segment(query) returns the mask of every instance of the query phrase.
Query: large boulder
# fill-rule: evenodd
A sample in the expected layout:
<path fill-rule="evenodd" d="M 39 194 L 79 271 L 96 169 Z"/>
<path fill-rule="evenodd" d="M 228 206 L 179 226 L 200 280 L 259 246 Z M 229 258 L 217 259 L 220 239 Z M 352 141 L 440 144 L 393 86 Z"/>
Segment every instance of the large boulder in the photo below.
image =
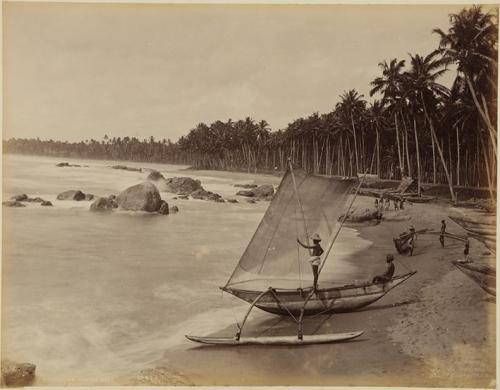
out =
<path fill-rule="evenodd" d="M 7 386 L 18 387 L 28 386 L 32 384 L 35 378 L 36 365 L 29 363 L 18 363 L 7 360 L 1 360 L 1 387 Z"/>
<path fill-rule="evenodd" d="M 119 194 L 116 200 L 119 208 L 123 210 L 140 211 L 154 212 L 158 211 L 161 205 L 161 199 L 160 194 L 156 186 L 149 182 L 145 182 L 128 188 Z"/>
<path fill-rule="evenodd" d="M 173 193 L 180 194 L 188 195 L 198 190 L 203 190 L 203 188 L 200 181 L 189 177 L 174 177 L 165 180 L 165 191 Z"/>
<path fill-rule="evenodd" d="M 57 195 L 57 199 L 60 200 L 71 200 L 80 201 L 86 199 L 86 196 L 82 191 L 78 190 L 68 190 Z"/>

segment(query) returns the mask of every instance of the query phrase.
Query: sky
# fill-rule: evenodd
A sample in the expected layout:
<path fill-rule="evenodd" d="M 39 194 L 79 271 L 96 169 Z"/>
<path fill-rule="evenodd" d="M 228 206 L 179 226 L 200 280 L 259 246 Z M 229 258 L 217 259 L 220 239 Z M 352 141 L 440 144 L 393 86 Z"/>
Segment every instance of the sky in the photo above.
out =
<path fill-rule="evenodd" d="M 3 94 L 3 138 L 33 138 L 75 141 L 123 136 L 176 140 L 201 122 L 208 123 L 218 120 L 253 118 L 257 121 L 265 119 L 274 131 L 285 127 L 296 118 L 331 111 L 344 91 L 355 88 L 369 100 L 370 82 L 381 73 L 377 63 L 394 58 L 408 59 L 408 54 L 427 54 L 437 47 L 439 39 L 431 30 L 437 27 L 448 30 L 448 14 L 458 12 L 465 5 L 358 5 L 318 5 L 314 6 L 284 5 L 214 5 L 27 3 L 3 3 Z M 455 75 L 449 72 L 440 82 L 449 86 Z"/>

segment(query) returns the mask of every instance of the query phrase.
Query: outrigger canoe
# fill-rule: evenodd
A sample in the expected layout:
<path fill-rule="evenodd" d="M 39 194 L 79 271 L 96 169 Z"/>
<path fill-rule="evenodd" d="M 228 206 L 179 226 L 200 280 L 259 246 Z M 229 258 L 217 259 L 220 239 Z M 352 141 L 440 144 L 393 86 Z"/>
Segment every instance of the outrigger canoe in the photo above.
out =
<path fill-rule="evenodd" d="M 496 272 L 495 268 L 485 264 L 480 264 L 469 262 L 451 261 L 455 266 L 466 275 L 477 283 L 483 290 L 492 295 L 496 297 Z"/>

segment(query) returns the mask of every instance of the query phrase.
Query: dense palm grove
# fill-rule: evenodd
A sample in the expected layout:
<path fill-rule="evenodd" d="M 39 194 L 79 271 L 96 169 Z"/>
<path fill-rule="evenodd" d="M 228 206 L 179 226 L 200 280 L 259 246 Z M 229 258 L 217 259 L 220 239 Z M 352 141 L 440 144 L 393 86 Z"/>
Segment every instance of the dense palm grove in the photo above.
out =
<path fill-rule="evenodd" d="M 434 30 L 441 42 L 434 52 L 425 55 L 411 54 L 407 60 L 392 59 L 379 63 L 380 76 L 371 82 L 370 95 L 376 99 L 370 104 L 355 89 L 344 92 L 331 112 L 296 119 L 283 130 L 272 131 L 265 120 L 258 122 L 250 118 L 236 121 L 217 121 L 209 125 L 201 123 L 175 143 L 168 140 L 155 141 L 153 137 L 143 140 L 126 137 L 71 143 L 66 142 L 17 139 L 4 140 L 4 150 L 8 152 L 73 157 L 161 162 L 190 164 L 197 168 L 211 169 L 261 171 L 286 168 L 289 157 L 296 166 L 316 173 L 349 176 L 362 172 L 376 173 L 383 178 L 399 179 L 403 174 L 417 178 L 420 190 L 420 182 L 447 183 L 454 200 L 453 185 L 488 186 L 492 193 L 496 185 L 497 131 L 497 64 L 498 16 L 485 11 L 480 7 L 474 6 L 451 16 L 449 31 Z M 450 90 L 439 83 L 439 77 L 456 68 L 456 78 Z"/>

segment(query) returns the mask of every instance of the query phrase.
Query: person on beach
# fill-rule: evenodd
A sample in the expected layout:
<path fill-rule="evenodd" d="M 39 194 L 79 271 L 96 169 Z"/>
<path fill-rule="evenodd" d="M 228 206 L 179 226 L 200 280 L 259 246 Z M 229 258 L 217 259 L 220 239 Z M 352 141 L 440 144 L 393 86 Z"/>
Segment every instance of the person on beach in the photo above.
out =
<path fill-rule="evenodd" d="M 379 202 L 377 198 L 375 198 L 375 207 L 377 211 L 379 208 Z"/>
<path fill-rule="evenodd" d="M 394 208 L 396 212 L 399 208 L 399 206 L 398 199 L 394 199 Z"/>
<path fill-rule="evenodd" d="M 321 238 L 317 232 L 311 238 L 313 242 L 313 246 L 304 245 L 297 237 L 297 242 L 304 248 L 312 250 L 309 260 L 311 264 L 314 278 L 313 285 L 313 290 L 316 291 L 317 287 L 318 278 L 319 272 L 319 266 L 321 262 L 320 257 L 324 252 L 320 244 Z"/>
<path fill-rule="evenodd" d="M 445 220 L 442 220 L 441 223 L 441 227 L 439 239 L 440 242 L 442 247 L 444 247 L 444 235 L 446 231 L 446 225 Z"/>
<path fill-rule="evenodd" d="M 377 275 L 373 278 L 372 283 L 385 283 L 391 280 L 395 272 L 395 267 L 393 263 L 394 258 L 392 254 L 388 254 L 386 257 L 386 261 L 387 265 L 386 271 L 381 275 Z"/>
<path fill-rule="evenodd" d="M 416 233 L 415 229 L 413 225 L 412 224 L 409 228 L 409 237 L 407 241 L 407 245 L 409 250 L 409 255 L 412 256 L 415 244 Z"/>
<path fill-rule="evenodd" d="M 388 197 L 385 201 L 385 210 L 388 211 L 390 207 L 390 200 Z"/>
<path fill-rule="evenodd" d="M 464 252 L 464 260 L 463 262 L 467 263 L 472 262 L 472 259 L 470 258 L 469 249 L 469 241 L 467 240 L 465 244 Z"/>
<path fill-rule="evenodd" d="M 403 210 L 404 209 L 404 205 L 405 199 L 403 196 L 400 201 L 400 210 Z"/>

